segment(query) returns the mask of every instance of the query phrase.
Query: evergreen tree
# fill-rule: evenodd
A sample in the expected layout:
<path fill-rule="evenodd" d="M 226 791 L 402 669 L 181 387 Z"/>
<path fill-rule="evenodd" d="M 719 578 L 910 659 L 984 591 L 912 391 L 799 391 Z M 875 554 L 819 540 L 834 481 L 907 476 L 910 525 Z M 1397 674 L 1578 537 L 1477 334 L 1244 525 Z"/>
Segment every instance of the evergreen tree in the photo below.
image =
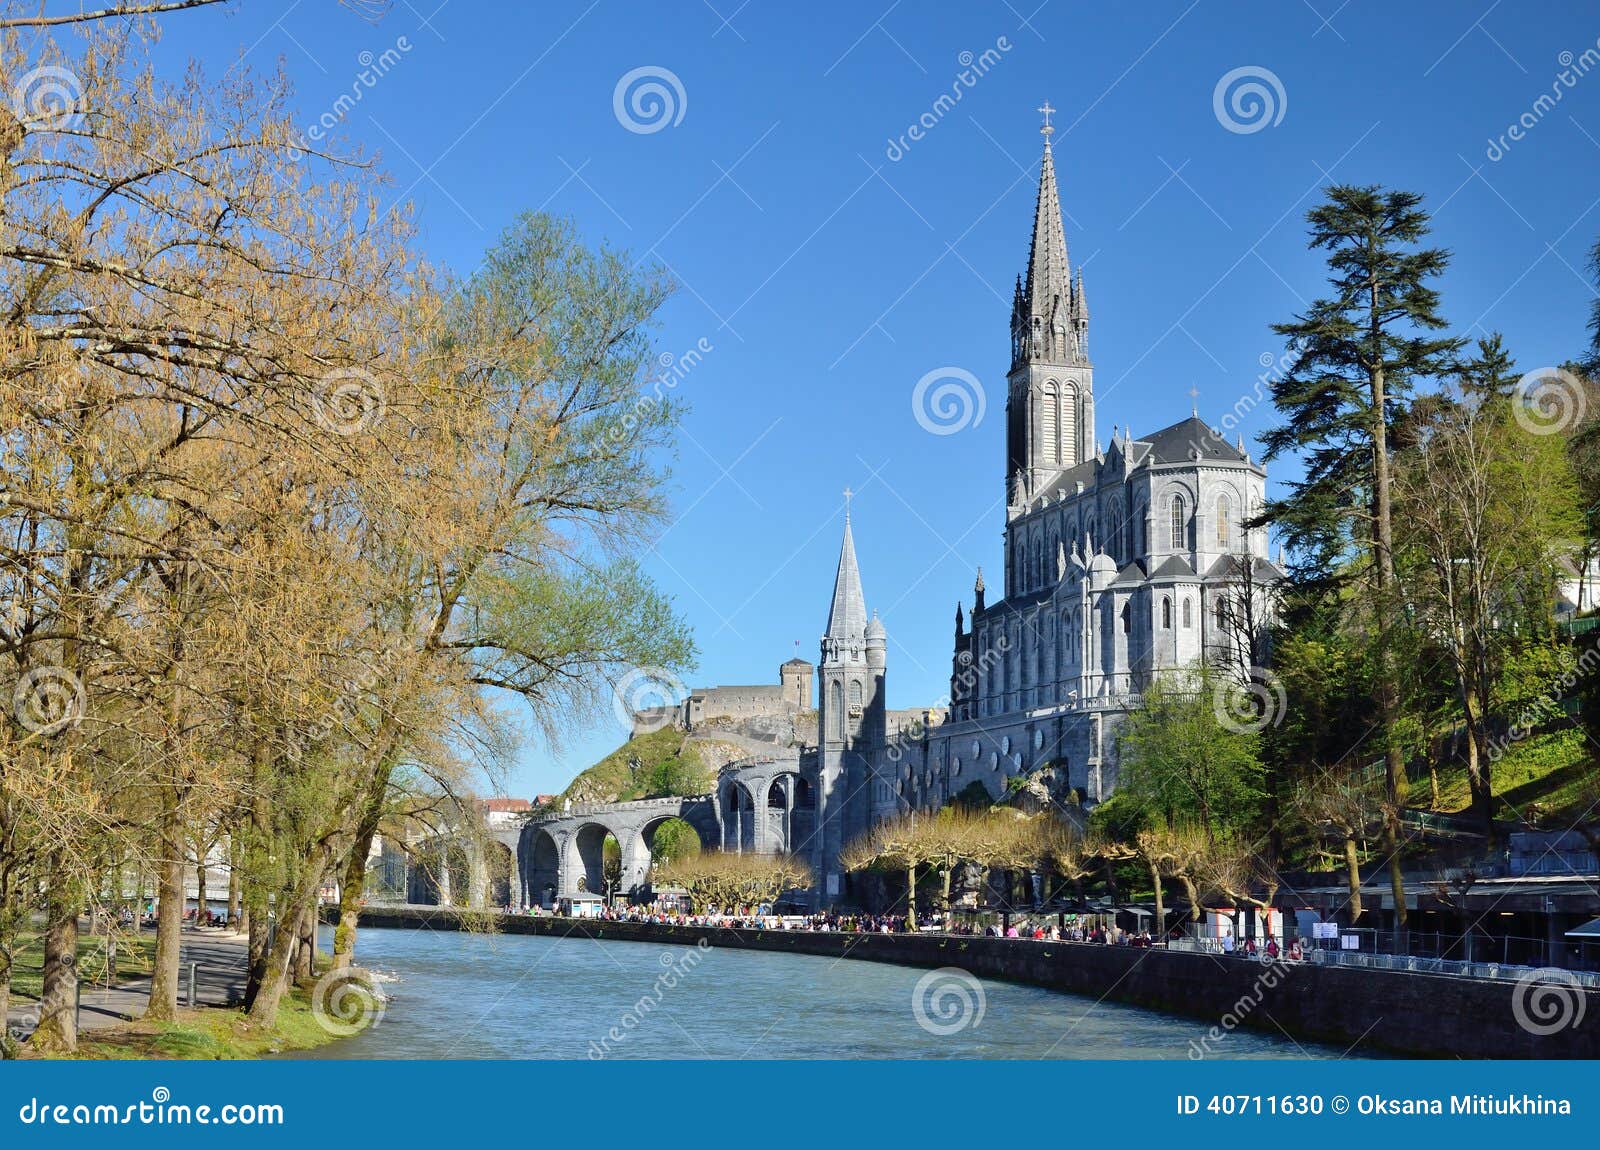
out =
<path fill-rule="evenodd" d="M 1445 373 L 1460 342 L 1436 334 L 1446 326 L 1431 282 L 1444 271 L 1450 257 L 1446 250 L 1421 246 L 1430 228 L 1418 194 L 1369 186 L 1330 186 L 1326 201 L 1308 213 L 1311 249 L 1326 250 L 1331 292 L 1291 322 L 1274 325 L 1274 332 L 1287 338 L 1294 362 L 1271 391 L 1285 422 L 1263 436 L 1268 461 L 1293 453 L 1304 461 L 1304 477 L 1265 510 L 1297 554 L 1296 576 L 1316 584 L 1356 579 L 1361 590 L 1353 598 L 1368 614 L 1376 648 L 1376 693 L 1384 743 L 1390 816 L 1386 835 L 1398 930 L 1405 922 L 1404 893 L 1398 858 L 1398 822 L 1407 787 L 1401 741 L 1402 701 L 1391 635 L 1400 616 L 1397 606 L 1391 499 L 1391 429 L 1416 380 Z"/>

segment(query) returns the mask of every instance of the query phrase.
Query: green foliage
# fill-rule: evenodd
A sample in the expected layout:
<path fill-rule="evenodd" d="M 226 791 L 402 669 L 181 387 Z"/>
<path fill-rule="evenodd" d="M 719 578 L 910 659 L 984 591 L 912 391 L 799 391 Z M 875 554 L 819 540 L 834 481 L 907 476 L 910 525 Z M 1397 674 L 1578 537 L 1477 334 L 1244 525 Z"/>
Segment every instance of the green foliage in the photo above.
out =
<path fill-rule="evenodd" d="M 951 797 L 949 805 L 962 807 L 975 811 L 986 810 L 994 805 L 994 799 L 985 785 L 977 780 L 972 780 Z"/>
<path fill-rule="evenodd" d="M 1152 820 L 1170 826 L 1194 821 L 1210 836 L 1254 823 L 1265 795 L 1262 786 L 1265 770 L 1259 755 L 1260 736 L 1241 731 L 1222 720 L 1231 712 L 1219 701 L 1230 686 L 1215 673 L 1203 669 L 1188 673 L 1160 675 L 1144 692 L 1140 707 L 1131 713 L 1118 730 L 1121 770 L 1118 794 L 1126 792 L 1130 803 L 1146 811 Z"/>
<path fill-rule="evenodd" d="M 700 836 L 693 826 L 681 819 L 669 818 L 657 826 L 651 844 L 652 865 L 669 865 L 675 862 L 687 862 L 700 854 L 702 847 Z"/>
<path fill-rule="evenodd" d="M 674 794 L 689 795 L 708 793 L 715 785 L 714 775 L 706 768 L 693 744 L 681 730 L 669 726 L 636 736 L 576 776 L 560 797 L 574 802 L 619 801 Z"/>
<path fill-rule="evenodd" d="M 707 774 L 693 748 L 686 743 L 679 755 L 655 763 L 645 771 L 639 788 L 644 798 L 655 798 L 701 794 L 709 790 Z"/>
<path fill-rule="evenodd" d="M 1270 503 L 1266 511 L 1297 556 L 1297 573 L 1308 585 L 1329 584 L 1359 573 L 1362 560 L 1371 558 L 1368 534 L 1362 527 L 1373 510 L 1375 455 L 1417 378 L 1441 375 L 1460 342 L 1430 334 L 1445 326 L 1431 282 L 1443 273 L 1450 257 L 1445 250 L 1418 246 L 1430 231 L 1420 194 L 1340 184 L 1327 189 L 1327 200 L 1308 213 L 1311 248 L 1327 250 L 1331 295 L 1319 299 L 1293 321 L 1274 325 L 1274 331 L 1287 338 L 1293 359 L 1286 374 L 1272 384 L 1272 397 L 1284 421 L 1262 436 L 1268 462 L 1293 453 L 1304 462 L 1303 478 L 1289 483 L 1289 495 Z M 1375 410 L 1374 376 L 1384 380 L 1383 411 Z"/>

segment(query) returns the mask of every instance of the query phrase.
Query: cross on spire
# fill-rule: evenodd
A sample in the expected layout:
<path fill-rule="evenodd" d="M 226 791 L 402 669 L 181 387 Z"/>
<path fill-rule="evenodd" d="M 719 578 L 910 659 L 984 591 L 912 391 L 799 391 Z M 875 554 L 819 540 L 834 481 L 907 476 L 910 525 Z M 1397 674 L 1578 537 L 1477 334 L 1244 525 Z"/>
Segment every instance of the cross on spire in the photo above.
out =
<path fill-rule="evenodd" d="M 1199 393 L 1198 387 L 1192 385 L 1189 391 L 1192 402 L 1192 415 L 1197 416 L 1197 401 Z"/>
<path fill-rule="evenodd" d="M 854 493 L 848 485 L 843 491 L 843 495 L 845 500 L 846 505 L 845 509 L 848 523 L 850 516 L 851 501 Z"/>
<path fill-rule="evenodd" d="M 1044 116 L 1044 122 L 1040 130 L 1047 143 L 1055 130 L 1050 122 L 1050 116 L 1057 110 L 1052 107 L 1047 99 L 1037 110 Z"/>

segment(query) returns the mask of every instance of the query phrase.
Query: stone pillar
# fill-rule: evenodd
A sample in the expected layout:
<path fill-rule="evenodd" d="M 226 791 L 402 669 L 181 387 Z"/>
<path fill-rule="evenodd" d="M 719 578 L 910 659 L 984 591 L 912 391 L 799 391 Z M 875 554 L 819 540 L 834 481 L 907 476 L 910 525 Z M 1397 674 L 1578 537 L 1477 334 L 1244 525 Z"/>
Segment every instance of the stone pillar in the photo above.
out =
<path fill-rule="evenodd" d="M 487 903 L 487 868 L 482 845 L 476 842 L 468 844 L 468 905 L 473 909 L 483 909 Z"/>

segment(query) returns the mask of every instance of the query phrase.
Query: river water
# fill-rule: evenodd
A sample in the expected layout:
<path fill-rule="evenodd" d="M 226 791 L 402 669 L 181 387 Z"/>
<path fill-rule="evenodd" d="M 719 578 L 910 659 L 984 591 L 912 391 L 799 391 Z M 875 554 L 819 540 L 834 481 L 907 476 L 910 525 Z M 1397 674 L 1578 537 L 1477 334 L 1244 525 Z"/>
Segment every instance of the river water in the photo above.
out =
<path fill-rule="evenodd" d="M 361 931 L 356 954 L 361 966 L 381 973 L 390 999 L 377 1026 L 299 1057 L 332 1059 L 643 1058 L 1187 1058 L 1212 1028 L 1209 1023 L 1032 987 L 870 962 L 754 951 L 561 938 L 368 928 Z M 1338 1058 L 1344 1051 L 1238 1029 L 1210 1043 L 1209 1054 L 1229 1058 Z"/>

